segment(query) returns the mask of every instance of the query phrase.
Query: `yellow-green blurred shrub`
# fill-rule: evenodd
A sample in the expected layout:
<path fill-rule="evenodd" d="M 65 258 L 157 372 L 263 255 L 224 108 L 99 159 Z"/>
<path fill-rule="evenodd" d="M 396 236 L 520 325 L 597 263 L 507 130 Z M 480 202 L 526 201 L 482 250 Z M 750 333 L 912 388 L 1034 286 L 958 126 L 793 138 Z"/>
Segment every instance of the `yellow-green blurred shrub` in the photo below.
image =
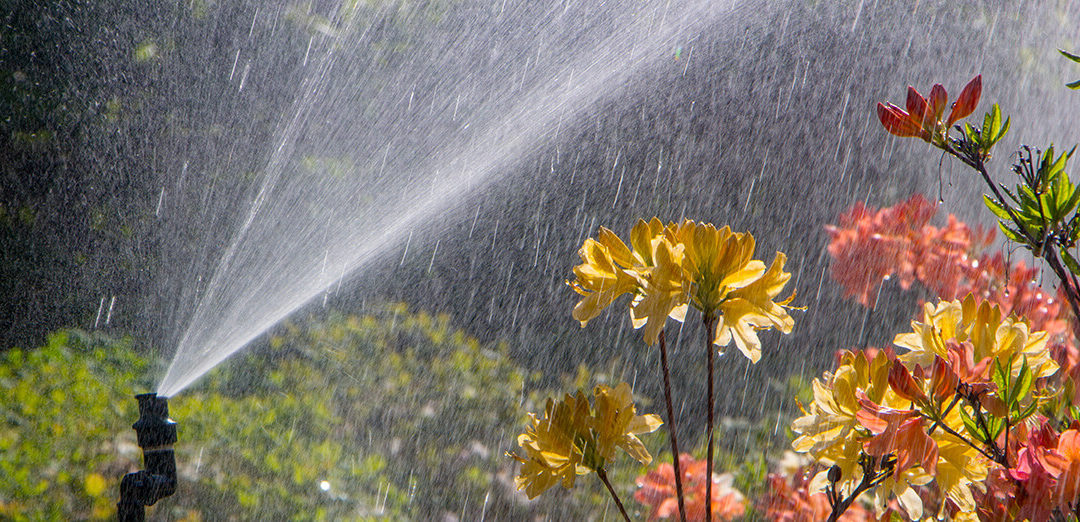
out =
<path fill-rule="evenodd" d="M 194 520 L 329 520 L 479 518 L 486 512 L 517 518 L 538 510 L 568 513 L 574 506 L 526 504 L 512 489 L 512 470 L 501 456 L 523 421 L 519 407 L 536 379 L 507 359 L 505 346 L 482 343 L 449 325 L 448 318 L 415 313 L 398 304 L 377 313 L 360 316 L 336 314 L 285 326 L 261 344 L 230 360 L 170 401 L 171 416 L 179 423 L 177 453 L 180 484 L 177 493 L 148 509 L 151 517 Z M 127 341 L 112 340 L 74 331 L 55 333 L 44 348 L 7 351 L 0 359 L 0 519 L 37 520 L 112 518 L 120 476 L 141 467 L 141 456 L 130 427 L 138 415 L 132 394 L 149 391 L 162 363 L 144 361 Z"/>

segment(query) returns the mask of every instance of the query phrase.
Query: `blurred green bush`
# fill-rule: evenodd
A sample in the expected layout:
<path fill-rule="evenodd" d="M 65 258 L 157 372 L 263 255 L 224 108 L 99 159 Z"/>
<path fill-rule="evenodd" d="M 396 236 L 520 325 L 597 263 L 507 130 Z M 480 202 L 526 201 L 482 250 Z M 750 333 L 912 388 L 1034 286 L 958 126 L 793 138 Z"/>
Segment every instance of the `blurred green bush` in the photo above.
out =
<path fill-rule="evenodd" d="M 507 358 L 505 344 L 486 345 L 450 326 L 448 317 L 411 312 L 403 304 L 361 316 L 336 313 L 283 327 L 262 344 L 227 362 L 170 401 L 171 416 L 179 422 L 178 465 L 181 482 L 177 494 L 148 509 L 151 518 L 197 520 L 370 520 L 472 520 L 487 517 L 518 519 L 545 515 L 560 519 L 581 519 L 604 508 L 589 495 L 558 494 L 531 504 L 513 490 L 512 462 L 503 456 L 541 392 L 533 390 L 540 376 L 526 372 Z M 160 366 L 136 356 L 131 340 L 116 340 L 76 331 L 52 334 L 44 348 L 7 351 L 0 360 L 0 508 L 0 519 L 31 520 L 101 519 L 113 517 L 119 478 L 142 465 L 130 425 L 138 417 L 133 394 L 152 389 L 151 376 L 161 374 Z M 630 491 L 630 476 L 619 485 Z"/>

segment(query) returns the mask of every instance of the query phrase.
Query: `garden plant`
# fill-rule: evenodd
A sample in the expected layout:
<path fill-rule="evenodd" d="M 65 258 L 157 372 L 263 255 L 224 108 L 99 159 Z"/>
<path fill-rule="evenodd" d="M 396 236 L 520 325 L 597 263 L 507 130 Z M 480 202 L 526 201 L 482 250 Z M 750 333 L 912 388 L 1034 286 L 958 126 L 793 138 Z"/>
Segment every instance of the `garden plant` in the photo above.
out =
<path fill-rule="evenodd" d="M 909 86 L 905 106 L 878 103 L 877 116 L 887 132 L 900 137 L 918 137 L 931 147 L 973 169 L 990 193 L 982 197 L 1008 243 L 1000 252 L 993 248 L 996 230 L 973 229 L 950 214 L 944 228 L 929 224 L 939 208 L 919 195 L 880 211 L 859 202 L 828 228 L 833 279 L 871 315 L 884 283 L 894 277 L 905 291 L 917 282 L 932 295 L 910 326 L 886 347 L 861 346 L 837 351 L 835 367 L 812 382 L 812 398 L 791 425 L 795 464 L 769 476 L 767 492 L 751 504 L 713 469 L 714 358 L 731 341 L 754 363 L 762 357 L 757 330 L 792 331 L 793 296 L 778 298 L 790 278 L 781 252 L 769 267 L 755 258 L 753 236 L 688 220 L 678 223 L 640 220 L 630 233 L 630 247 L 605 227 L 582 245 L 571 286 L 581 297 L 572 314 L 583 326 L 626 293 L 632 326 L 642 329 L 648 346 L 659 345 L 671 457 L 640 478 L 635 499 L 648 509 L 650 519 L 704 520 L 736 518 L 750 510 L 772 520 L 875 520 L 936 518 L 958 520 L 1077 520 L 1080 515 L 1080 321 L 1080 265 L 1074 252 L 1080 233 L 1080 193 L 1066 171 L 1073 152 L 1021 145 L 1010 162 L 1015 184 L 995 182 L 990 167 L 997 145 L 1010 129 L 1010 119 L 993 103 L 978 127 L 963 121 L 976 110 L 982 94 L 982 76 L 974 77 L 951 105 L 945 87 L 935 84 L 926 97 Z M 556 403 L 553 399 L 517 440 L 523 453 L 510 453 L 521 465 L 516 484 L 532 499 L 556 484 L 571 488 L 576 476 L 596 472 L 626 520 L 631 518 L 606 476 L 617 445 L 645 465 L 652 459 L 636 435 L 660 428 L 658 416 L 637 414 L 628 384 L 596 387 L 594 407 L 581 391 Z M 705 328 L 706 408 L 704 461 L 680 452 L 672 425 L 697 419 L 676 419 L 672 407 L 665 329 L 667 319 L 685 321 L 689 307 L 698 311 Z M 1058 285 L 1054 292 L 1039 286 L 1040 266 L 1045 266 Z M 1011 259 L 1018 248 L 1031 253 L 1031 265 Z M 1080 57 L 1061 50 L 1067 59 L 1080 63 Z"/>

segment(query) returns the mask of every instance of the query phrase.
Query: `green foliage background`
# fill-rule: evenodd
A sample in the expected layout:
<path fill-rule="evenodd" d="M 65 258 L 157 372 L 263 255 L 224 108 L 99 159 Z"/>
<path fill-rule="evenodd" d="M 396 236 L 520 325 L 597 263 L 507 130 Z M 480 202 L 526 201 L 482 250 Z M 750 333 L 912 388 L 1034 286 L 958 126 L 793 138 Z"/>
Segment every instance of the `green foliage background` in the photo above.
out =
<path fill-rule="evenodd" d="M 178 423 L 178 492 L 147 510 L 152 518 L 194 520 L 388 520 L 475 519 L 496 514 L 499 519 L 551 518 L 580 520 L 600 517 L 614 509 L 598 480 L 585 476 L 571 492 L 558 488 L 530 503 L 513 489 L 514 465 L 503 453 L 512 448 L 529 412 L 541 410 L 545 397 L 577 387 L 588 388 L 602 378 L 581 367 L 577 375 L 564 378 L 559 392 L 539 389 L 540 375 L 525 371 L 508 358 L 505 344 L 484 344 L 451 326 L 447 317 L 409 311 L 405 305 L 393 305 L 363 316 L 336 313 L 283 327 L 262 346 L 226 363 L 170 401 L 170 414 Z M 133 394 L 152 389 L 151 377 L 163 368 L 138 355 L 131 339 L 117 340 L 72 329 L 53 333 L 44 346 L 31 350 L 12 349 L 0 358 L 0 474 L 0 519 L 27 520 L 113 519 L 119 478 L 141 467 L 141 454 L 130 426 L 138 416 Z M 635 510 L 633 479 L 646 469 L 623 458 L 611 475 L 627 506 Z M 653 434 L 644 441 L 655 455 L 664 447 L 665 436 Z"/>

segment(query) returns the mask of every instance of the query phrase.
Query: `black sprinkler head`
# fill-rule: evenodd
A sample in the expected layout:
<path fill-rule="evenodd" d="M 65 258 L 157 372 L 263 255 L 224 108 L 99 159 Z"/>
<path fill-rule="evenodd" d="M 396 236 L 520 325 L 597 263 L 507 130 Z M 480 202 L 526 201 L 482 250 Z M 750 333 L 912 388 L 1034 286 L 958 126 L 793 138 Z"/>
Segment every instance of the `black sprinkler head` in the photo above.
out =
<path fill-rule="evenodd" d="M 153 505 L 158 500 L 171 495 L 175 492 L 177 480 L 174 452 L 172 445 L 177 441 L 176 423 L 168 417 L 167 397 L 159 397 L 154 393 L 136 395 L 139 405 L 140 418 L 131 426 L 136 430 L 139 447 L 143 449 L 144 469 L 124 476 L 121 483 L 120 500 L 117 505 L 118 511 L 118 519 L 122 522 L 142 522 L 145 517 L 145 506 Z"/>
<path fill-rule="evenodd" d="M 139 418 L 131 427 L 136 430 L 139 447 L 144 449 L 173 445 L 177 440 L 176 423 L 169 418 L 167 397 L 159 397 L 154 393 L 146 393 L 135 396 L 139 405 Z"/>

